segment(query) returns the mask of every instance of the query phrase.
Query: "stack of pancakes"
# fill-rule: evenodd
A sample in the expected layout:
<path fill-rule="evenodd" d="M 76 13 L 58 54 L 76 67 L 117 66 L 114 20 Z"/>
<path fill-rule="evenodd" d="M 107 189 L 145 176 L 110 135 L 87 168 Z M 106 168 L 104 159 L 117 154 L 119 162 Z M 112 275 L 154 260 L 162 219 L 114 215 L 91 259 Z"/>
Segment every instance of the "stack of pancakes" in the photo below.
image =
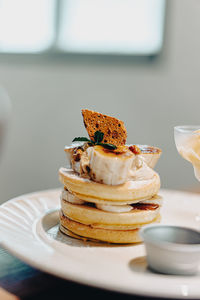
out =
<path fill-rule="evenodd" d="M 73 145 L 65 149 L 70 160 L 71 166 L 67 168 L 60 168 L 59 173 L 59 177 L 61 182 L 64 186 L 61 196 L 60 225 L 60 229 L 63 233 L 80 238 L 115 243 L 136 243 L 141 241 L 138 231 L 143 226 L 147 224 L 159 222 L 160 218 L 159 213 L 162 199 L 158 194 L 160 186 L 160 178 L 153 168 L 161 153 L 160 149 L 153 147 L 141 146 L 125 146 L 126 132 L 123 137 L 120 132 L 120 145 L 115 140 L 116 134 L 112 136 L 111 144 L 116 146 L 115 149 L 103 149 L 107 145 L 102 146 L 86 143 L 78 145 Z M 134 169 L 129 172 L 131 176 L 125 177 L 125 169 L 121 168 L 123 176 L 110 172 L 109 166 L 113 166 L 113 161 L 117 166 L 117 161 L 122 160 L 128 154 L 131 158 Z M 101 132 L 105 131 L 105 124 L 110 121 L 110 117 L 89 111 L 95 117 L 94 114 L 98 114 L 98 128 Z M 94 132 L 91 132 L 91 127 L 90 120 L 83 119 L 92 142 L 94 137 Z M 95 156 L 100 154 L 101 162 L 98 168 L 102 168 L 101 172 L 92 164 Z M 120 123 L 114 125 L 114 130 L 108 123 L 107 127 L 111 133 L 118 128 L 124 128 L 122 123 L 118 120 Z M 105 132 L 103 142 L 110 142 L 109 137 Z M 141 166 L 136 166 L 134 162 L 139 159 Z M 108 177 L 107 174 L 113 174 L 113 178 Z M 84 109 L 83 114 L 89 112 L 85 110 Z M 103 158 L 106 161 L 104 166 Z M 95 163 L 99 161 L 96 158 Z M 108 163 L 112 160 L 112 164 Z M 91 154 L 93 154 L 93 160 Z"/>

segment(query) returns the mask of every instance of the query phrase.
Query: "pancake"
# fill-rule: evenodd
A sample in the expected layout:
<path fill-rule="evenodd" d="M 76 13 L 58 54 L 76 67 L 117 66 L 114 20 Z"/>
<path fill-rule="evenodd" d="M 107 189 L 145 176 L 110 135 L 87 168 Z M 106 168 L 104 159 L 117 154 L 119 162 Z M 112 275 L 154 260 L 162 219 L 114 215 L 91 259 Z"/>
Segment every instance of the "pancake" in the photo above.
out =
<path fill-rule="evenodd" d="M 99 204 L 115 205 L 119 205 L 132 204 L 137 203 L 141 201 L 147 201 L 147 200 L 151 201 L 151 199 L 155 199 L 153 198 L 157 196 L 148 196 L 145 198 L 128 200 L 126 201 L 119 201 L 121 200 L 116 201 L 112 200 L 112 201 L 93 197 L 86 195 L 81 194 L 73 192 L 70 192 L 72 196 L 76 199 L 79 199 L 84 201 L 87 202 Z M 61 197 L 67 201 L 68 201 L 67 197 L 64 192 L 64 191 L 69 192 L 66 186 L 65 186 L 63 191 Z"/>
<path fill-rule="evenodd" d="M 99 209 L 94 206 L 96 205 L 90 206 L 92 205 L 88 203 L 80 204 L 74 204 L 70 203 L 63 199 L 61 199 L 61 208 L 64 215 L 70 219 L 85 225 L 90 225 L 94 228 L 99 228 L 120 230 L 135 229 L 151 222 L 158 216 L 160 209 L 160 204 L 143 204 L 137 203 L 139 204 L 134 205 L 132 210 L 128 212 L 124 212 L 120 213 L 104 211 Z M 157 202 L 161 201 L 161 197 L 155 197 Z"/>
<path fill-rule="evenodd" d="M 64 216 L 61 211 L 60 216 L 60 229 L 63 233 L 67 233 L 66 229 L 73 233 L 74 234 L 79 236 L 85 239 L 85 238 L 107 242 L 112 243 L 126 244 L 129 243 L 136 243 L 141 242 L 141 239 L 139 235 L 139 229 L 127 230 L 114 230 L 110 229 L 94 228 L 92 226 L 83 224 L 80 223 L 72 220 L 65 216 Z M 159 220 L 159 216 L 158 218 L 154 220 L 154 222 L 158 222 Z"/>
<path fill-rule="evenodd" d="M 104 242 L 102 241 L 96 240 L 94 239 L 81 236 L 80 236 L 76 234 L 75 234 L 71 231 L 65 227 L 63 227 L 60 223 L 60 227 L 59 228 L 61 232 L 70 237 L 80 240 L 84 241 L 88 241 L 97 242 L 95 243 Z"/>
<path fill-rule="evenodd" d="M 81 196 L 82 195 L 91 199 L 97 198 L 98 199 L 102 199 L 106 201 L 114 201 L 115 203 L 119 202 L 124 203 L 131 203 L 135 201 L 133 200 L 147 199 L 152 197 L 158 193 L 160 186 L 160 178 L 158 174 L 154 171 L 154 176 L 150 179 L 147 180 L 129 181 L 123 184 L 113 186 L 95 182 L 89 179 L 83 178 L 81 177 L 71 169 L 64 168 L 60 168 L 59 173 L 59 178 L 62 184 L 71 192 L 77 195 L 78 198 L 82 199 Z"/>

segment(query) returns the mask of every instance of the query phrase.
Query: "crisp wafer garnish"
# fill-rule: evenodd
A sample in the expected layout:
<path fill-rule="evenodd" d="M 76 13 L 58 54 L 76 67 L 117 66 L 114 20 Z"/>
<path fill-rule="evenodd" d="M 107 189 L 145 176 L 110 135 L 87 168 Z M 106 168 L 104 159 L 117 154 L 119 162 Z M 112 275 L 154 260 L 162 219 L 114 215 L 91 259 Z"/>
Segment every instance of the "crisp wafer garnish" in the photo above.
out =
<path fill-rule="evenodd" d="M 117 146 L 126 144 L 127 134 L 127 132 L 124 123 L 116 118 L 110 116 L 104 115 L 100 113 L 85 109 L 83 109 L 82 112 L 84 124 L 89 136 L 92 141 L 95 141 L 95 133 L 99 131 L 103 134 L 103 138 L 101 142 L 107 144 L 111 144 Z"/>

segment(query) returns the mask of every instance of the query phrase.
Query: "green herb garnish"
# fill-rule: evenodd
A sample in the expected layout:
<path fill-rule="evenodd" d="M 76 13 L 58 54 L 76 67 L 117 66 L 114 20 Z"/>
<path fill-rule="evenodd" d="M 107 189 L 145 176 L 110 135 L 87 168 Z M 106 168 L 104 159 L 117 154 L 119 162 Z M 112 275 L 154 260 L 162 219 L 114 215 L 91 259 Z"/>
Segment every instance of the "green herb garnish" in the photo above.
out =
<path fill-rule="evenodd" d="M 88 142 L 92 145 L 100 145 L 105 148 L 110 150 L 114 150 L 118 147 L 114 145 L 109 143 L 101 143 L 103 139 L 104 135 L 104 133 L 100 131 L 96 131 L 94 135 L 94 141 L 89 139 L 85 137 L 78 137 L 74 138 L 72 142 L 79 141 Z"/>
<path fill-rule="evenodd" d="M 100 131 L 96 131 L 94 135 L 94 139 L 95 143 L 99 144 L 97 143 L 99 143 L 103 140 L 104 134 L 104 133 Z"/>
<path fill-rule="evenodd" d="M 117 149 L 117 146 L 114 145 L 109 143 L 98 143 L 98 145 L 100 145 L 105 148 L 110 150 L 114 150 Z"/>
<path fill-rule="evenodd" d="M 81 141 L 94 142 L 89 139 L 85 137 L 77 137 L 75 138 L 74 138 L 72 142 L 79 141 Z"/>

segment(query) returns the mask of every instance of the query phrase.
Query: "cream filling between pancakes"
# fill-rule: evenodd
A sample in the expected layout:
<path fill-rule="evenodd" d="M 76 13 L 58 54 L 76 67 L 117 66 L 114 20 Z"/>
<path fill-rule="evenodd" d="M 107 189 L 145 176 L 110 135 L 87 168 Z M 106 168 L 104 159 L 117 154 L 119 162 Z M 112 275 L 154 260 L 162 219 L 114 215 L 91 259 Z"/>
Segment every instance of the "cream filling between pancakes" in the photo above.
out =
<path fill-rule="evenodd" d="M 118 213 L 128 212 L 132 210 L 134 206 L 130 205 L 126 204 L 127 205 L 116 205 L 105 203 L 107 204 L 98 203 L 94 203 L 97 209 L 104 211 Z M 64 189 L 62 192 L 61 196 L 61 200 L 63 199 L 68 202 L 74 204 L 83 205 L 87 205 L 88 203 L 88 202 L 81 199 L 80 199 L 73 194 L 68 191 Z M 137 202 L 145 204 L 156 204 L 160 205 L 161 203 L 160 197 L 157 199 L 155 196 L 153 199 L 143 200 Z"/>
<path fill-rule="evenodd" d="M 132 210 L 134 208 L 130 205 L 120 205 L 122 206 L 116 205 L 100 204 L 95 204 L 97 208 L 104 211 L 111 212 L 119 213 L 128 212 Z"/>
<path fill-rule="evenodd" d="M 68 191 L 64 189 L 62 192 L 61 197 L 61 199 L 64 199 L 69 202 L 74 204 L 78 204 L 80 205 L 85 203 L 85 201 L 80 199 L 73 194 Z"/>
<path fill-rule="evenodd" d="M 97 208 L 104 211 L 120 213 L 123 212 L 127 212 L 133 209 L 134 208 L 130 205 L 119 205 L 101 204 L 97 204 L 97 203 L 95 204 L 96 208 Z M 68 202 L 74 204 L 82 205 L 83 204 L 87 204 L 87 202 L 83 200 L 80 199 L 68 191 L 67 190 L 63 190 L 61 195 L 61 199 L 64 199 Z"/>

